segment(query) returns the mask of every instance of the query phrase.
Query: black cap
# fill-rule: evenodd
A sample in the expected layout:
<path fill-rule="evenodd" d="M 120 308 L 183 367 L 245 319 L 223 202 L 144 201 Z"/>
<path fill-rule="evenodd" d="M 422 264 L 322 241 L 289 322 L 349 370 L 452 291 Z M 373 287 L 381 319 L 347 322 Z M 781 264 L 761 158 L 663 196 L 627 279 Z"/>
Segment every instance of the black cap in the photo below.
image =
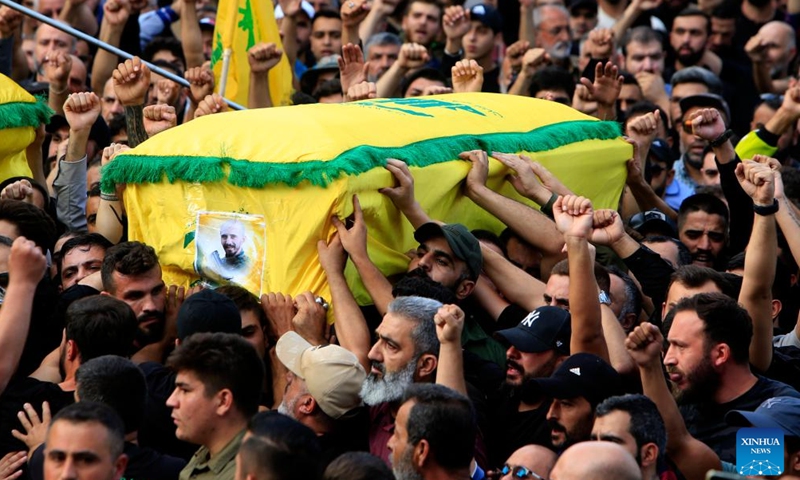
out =
<path fill-rule="evenodd" d="M 491 28 L 496 33 L 500 32 L 503 27 L 503 22 L 500 13 L 492 6 L 480 3 L 480 4 L 472 6 L 469 10 L 471 20 L 477 20 L 487 27 Z"/>
<path fill-rule="evenodd" d="M 482 269 L 482 257 L 479 240 L 463 225 L 459 224 L 448 224 L 440 225 L 434 222 L 430 222 L 421 226 L 415 231 L 414 236 L 418 242 L 423 243 L 431 238 L 444 237 L 456 257 L 466 263 L 473 280 L 477 279 Z"/>
<path fill-rule="evenodd" d="M 673 158 L 671 150 L 668 144 L 664 139 L 655 138 L 651 144 L 649 151 L 649 155 L 655 156 L 658 161 L 669 164 L 673 163 L 675 159 Z"/>
<path fill-rule="evenodd" d="M 196 333 L 224 333 L 241 334 L 241 315 L 234 302 L 229 298 L 210 289 L 206 289 L 192 295 L 184 301 L 178 312 L 177 323 L 178 338 L 182 340 Z"/>
<path fill-rule="evenodd" d="M 65 127 L 69 129 L 69 124 L 64 116 L 57 114 L 55 114 L 50 117 L 50 122 L 46 125 L 45 130 L 48 133 L 56 133 L 60 129 Z"/>
<path fill-rule="evenodd" d="M 499 339 L 514 346 L 518 350 L 525 353 L 537 353 L 554 350 L 563 355 L 569 355 L 569 350 L 571 330 L 571 317 L 569 312 L 561 308 L 549 306 L 536 308 L 515 327 L 499 331 L 493 334 Z"/>
<path fill-rule="evenodd" d="M 598 11 L 598 5 L 596 0 L 572 0 L 568 5 L 569 12 L 574 15 L 577 10 L 583 9 L 587 9 L 596 12 Z"/>
<path fill-rule="evenodd" d="M 731 119 L 730 110 L 726 101 L 719 95 L 707 93 L 708 94 L 698 94 L 682 98 L 679 103 L 681 110 L 684 114 L 691 108 L 695 107 L 708 108 L 716 108 L 724 117 L 725 123 L 728 124 Z"/>
<path fill-rule="evenodd" d="M 599 357 L 588 353 L 576 353 L 565 360 L 549 378 L 532 379 L 531 382 L 537 385 L 540 391 L 548 396 L 558 399 L 567 399 L 583 397 L 593 405 L 597 405 L 605 399 L 622 393 L 622 385 L 621 378 L 614 368 Z"/>
<path fill-rule="evenodd" d="M 629 226 L 639 233 L 643 235 L 651 234 L 655 233 L 673 238 L 677 238 L 677 227 L 672 219 L 657 209 L 653 209 L 645 212 L 641 212 L 634 215 L 629 221 Z"/>

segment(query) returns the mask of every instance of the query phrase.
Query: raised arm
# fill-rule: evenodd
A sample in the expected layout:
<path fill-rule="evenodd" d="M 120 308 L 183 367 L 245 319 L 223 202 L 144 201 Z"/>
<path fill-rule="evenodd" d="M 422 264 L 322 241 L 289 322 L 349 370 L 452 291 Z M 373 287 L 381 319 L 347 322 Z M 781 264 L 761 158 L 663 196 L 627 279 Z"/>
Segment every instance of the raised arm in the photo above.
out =
<path fill-rule="evenodd" d="M 14 242 L 11 248 L 8 267 L 9 273 L 9 282 L 3 306 L 0 310 L 0 394 L 4 391 L 17 369 L 29 331 L 35 291 L 39 282 L 44 276 L 46 264 L 46 260 L 42 251 L 32 242 L 23 237 L 18 237 Z"/>
<path fill-rule="evenodd" d="M 261 43 L 248 50 L 247 54 L 250 67 L 250 79 L 248 97 L 248 108 L 268 108 L 273 106 L 270 95 L 269 80 L 269 71 L 279 63 L 284 53 L 273 43 Z"/>
<path fill-rule="evenodd" d="M 440 342 L 440 347 L 436 377 L 436 383 L 452 389 L 467 396 L 467 390 L 463 365 L 463 353 L 461 343 L 461 338 L 465 317 L 464 312 L 456 305 L 443 305 L 434 316 L 437 335 Z"/>
<path fill-rule="evenodd" d="M 361 278 L 363 283 L 372 299 L 376 308 L 381 315 L 385 315 L 391 302 L 394 298 L 392 294 L 392 285 L 370 259 L 367 252 L 367 228 L 363 218 L 363 213 L 358 198 L 353 196 L 354 220 L 353 225 L 348 229 L 340 219 L 334 216 L 332 222 L 336 228 L 343 247 L 349 255 Z"/>
<path fill-rule="evenodd" d="M 337 232 L 327 244 L 323 239 L 317 244 L 320 263 L 326 274 L 332 297 L 331 302 L 335 321 L 336 335 L 340 345 L 355 354 L 367 372 L 370 368 L 368 354 L 371 347 L 370 336 L 366 321 L 354 297 L 346 282 L 344 272 L 347 256 Z"/>
<path fill-rule="evenodd" d="M 466 196 L 478 205 L 499 219 L 526 241 L 540 250 L 548 260 L 548 265 L 555 264 L 564 257 L 562 253 L 563 237 L 558 231 L 555 224 L 546 216 L 530 207 L 497 193 L 486 186 L 488 174 L 488 158 L 485 152 L 477 150 L 460 154 L 460 158 L 470 161 L 472 166 L 465 183 Z M 518 177 L 530 183 L 530 190 L 535 192 L 536 201 L 543 205 L 550 199 L 551 192 L 541 185 L 531 170 L 530 165 L 518 156 L 494 153 L 493 155 L 505 164 L 511 166 L 519 172 Z"/>
<path fill-rule="evenodd" d="M 427 49 L 423 46 L 415 43 L 405 43 L 401 47 L 398 58 L 386 72 L 377 82 L 377 96 L 383 98 L 388 98 L 398 96 L 401 82 L 404 76 L 410 71 L 424 66 L 430 59 Z"/>
<path fill-rule="evenodd" d="M 202 34 L 197 14 L 196 5 L 195 0 L 185 0 L 182 2 L 181 13 L 180 30 L 183 50 L 187 69 L 200 66 L 204 63 Z"/>
<path fill-rule="evenodd" d="M 48 100 L 48 104 L 56 114 L 63 115 L 63 106 L 69 94 L 69 73 L 72 67 L 72 59 L 71 55 L 61 51 L 51 50 L 45 54 L 43 69 L 44 67 L 44 75 L 49 85 Z"/>
<path fill-rule="evenodd" d="M 546 285 L 541 281 L 535 278 L 513 264 L 508 260 L 498 253 L 482 244 L 481 249 L 483 260 L 483 271 L 489 277 L 506 300 L 519 306 L 528 311 L 532 311 L 537 308 L 545 305 L 543 296 Z"/>
<path fill-rule="evenodd" d="M 98 208 L 96 224 L 97 232 L 102 235 L 111 242 L 115 244 L 121 241 L 124 231 L 124 209 L 121 196 L 121 189 L 111 192 L 102 192 L 100 204 Z M 113 144 L 105 148 L 102 155 L 101 164 L 103 167 L 110 163 L 117 154 L 128 149 L 128 146 L 119 144 Z"/>
<path fill-rule="evenodd" d="M 777 256 L 777 234 L 774 214 L 755 213 L 753 224 L 753 228 L 745 259 L 744 275 L 738 301 L 748 312 L 752 318 L 753 332 L 749 351 L 751 365 L 763 373 L 767 370 L 772 360 L 772 285 L 775 277 Z M 780 164 L 775 160 L 757 155 L 756 159 L 764 162 L 747 161 L 737 165 L 736 174 L 742 188 L 753 200 L 756 212 L 765 208 L 769 208 L 778 203 L 775 199 L 775 172 Z M 743 216 L 750 214 L 742 211 Z"/>
<path fill-rule="evenodd" d="M 553 206 L 553 212 L 558 229 L 562 232 L 566 245 L 569 264 L 569 287 L 570 311 L 572 318 L 572 329 L 570 347 L 572 353 L 583 352 L 592 353 L 610 363 L 609 354 L 602 327 L 602 316 L 598 297 L 599 291 L 594 274 L 594 260 L 591 254 L 589 244 L 593 226 L 593 210 L 590 200 L 583 197 L 567 196 L 558 199 Z"/>
<path fill-rule="evenodd" d="M 124 28 L 130 15 L 131 9 L 128 0 L 109 0 L 103 4 L 103 17 L 100 28 L 99 40 L 119 48 Z M 106 83 L 111 76 L 119 61 L 118 56 L 103 49 L 98 49 L 93 61 L 91 82 L 92 90 L 96 92 L 103 92 Z"/>
<path fill-rule="evenodd" d="M 87 155 L 86 150 L 89 136 L 91 129 L 101 112 L 101 101 L 95 93 L 86 93 L 82 92 L 70 95 L 64 106 L 65 115 L 70 127 L 70 140 L 64 160 L 60 160 L 59 173 L 52 185 L 56 191 L 57 207 L 57 216 L 70 230 L 85 231 L 87 227 L 86 216 L 85 212 L 87 187 L 86 182 Z"/>
<path fill-rule="evenodd" d="M 147 92 L 150 87 L 150 70 L 137 56 L 119 64 L 112 74 L 115 92 L 120 102 L 124 107 L 129 147 L 134 148 L 148 139 L 144 126 L 142 112 Z"/>
<path fill-rule="evenodd" d="M 359 32 L 360 26 L 370 12 L 370 4 L 364 0 L 352 0 L 354 1 L 341 2 L 340 13 L 342 21 L 342 36 L 341 41 L 343 46 L 349 43 L 355 44 L 359 44 L 360 38 Z"/>
<path fill-rule="evenodd" d="M 703 480 L 707 471 L 711 469 L 721 469 L 720 459 L 712 449 L 692 436 L 687 429 L 676 403 L 665 380 L 661 363 L 661 350 L 664 339 L 657 326 L 644 322 L 633 330 L 626 340 L 626 346 L 631 356 L 638 366 L 644 394 L 655 403 L 664 421 L 667 433 L 667 454 L 687 480 Z"/>
<path fill-rule="evenodd" d="M 392 187 L 386 187 L 378 189 L 380 193 L 390 198 L 394 204 L 404 215 L 415 229 L 426 223 L 433 221 L 424 211 L 415 197 L 414 188 L 414 180 L 413 176 L 405 163 L 396 159 L 387 159 L 386 169 L 391 172 L 395 180 L 395 185 Z"/>

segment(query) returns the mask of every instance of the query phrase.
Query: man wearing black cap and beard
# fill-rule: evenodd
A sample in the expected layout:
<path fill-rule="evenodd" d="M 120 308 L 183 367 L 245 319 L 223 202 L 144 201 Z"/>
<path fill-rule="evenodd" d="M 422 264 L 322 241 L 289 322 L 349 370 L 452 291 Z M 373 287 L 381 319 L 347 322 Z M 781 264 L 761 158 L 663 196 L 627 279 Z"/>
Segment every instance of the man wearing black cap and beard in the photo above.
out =
<path fill-rule="evenodd" d="M 621 377 L 610 365 L 597 356 L 586 353 L 578 353 L 565 360 L 549 378 L 540 378 L 532 380 L 533 385 L 539 388 L 542 393 L 554 398 L 546 417 L 551 430 L 552 446 L 559 452 L 576 443 L 589 440 L 594 421 L 595 407 L 605 399 L 622 393 Z"/>
<path fill-rule="evenodd" d="M 486 433 L 491 465 L 500 465 L 515 451 L 523 445 L 537 444 L 552 448 L 549 427 L 546 420 L 551 401 L 537 389 L 530 388 L 533 380 L 549 377 L 570 354 L 571 317 L 569 312 L 558 307 L 544 306 L 533 311 L 515 327 L 496 332 L 495 336 L 507 345 L 507 366 L 505 382 L 489 410 L 492 417 L 489 423 L 494 428 Z"/>
<path fill-rule="evenodd" d="M 461 6 L 449 7 L 445 12 L 443 19 L 444 30 L 447 37 L 444 60 L 442 66 L 443 72 L 446 76 L 450 76 L 452 67 L 462 58 L 469 60 L 475 60 L 483 70 L 483 81 L 482 92 L 500 93 L 499 82 L 499 76 L 500 70 L 493 56 L 494 48 L 501 37 L 503 25 L 502 19 L 496 8 L 486 4 L 480 3 L 472 6 L 467 10 Z"/>

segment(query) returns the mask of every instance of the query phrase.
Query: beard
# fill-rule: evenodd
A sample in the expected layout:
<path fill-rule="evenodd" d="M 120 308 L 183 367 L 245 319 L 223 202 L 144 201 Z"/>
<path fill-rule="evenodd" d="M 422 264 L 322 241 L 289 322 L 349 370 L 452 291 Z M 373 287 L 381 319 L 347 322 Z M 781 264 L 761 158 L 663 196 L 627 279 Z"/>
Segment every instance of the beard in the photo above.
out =
<path fill-rule="evenodd" d="M 696 65 L 700 61 L 704 54 L 703 50 L 698 51 L 691 51 L 691 53 L 685 53 L 683 54 L 676 52 L 677 58 L 680 63 L 685 66 L 691 66 Z"/>
<path fill-rule="evenodd" d="M 412 458 L 414 449 L 407 445 L 405 450 L 395 465 L 393 461 L 392 468 L 396 480 L 423 480 L 423 476 L 414 469 Z"/>
<path fill-rule="evenodd" d="M 278 412 L 291 418 L 297 420 L 294 415 L 294 410 L 298 400 L 300 396 L 298 396 L 293 399 L 287 404 L 284 398 L 277 408 Z"/>
<path fill-rule="evenodd" d="M 751 4 L 753 6 L 759 8 L 766 6 L 770 3 L 770 0 L 747 0 L 747 2 Z"/>
<path fill-rule="evenodd" d="M 60 353 L 58 366 L 59 370 L 59 373 L 61 377 L 62 380 L 66 378 L 66 370 L 65 366 L 66 358 L 66 347 L 63 347 Z"/>
<path fill-rule="evenodd" d="M 453 287 L 447 286 L 430 278 L 422 268 L 416 268 L 408 272 L 394 286 L 392 292 L 393 296 L 419 296 L 434 299 L 444 304 L 456 304 L 458 300 Z"/>
<path fill-rule="evenodd" d="M 164 312 L 150 312 L 140 315 L 137 319 L 139 325 L 135 337 L 135 343 L 140 347 L 154 343 L 161 340 L 163 336 L 165 324 Z M 156 319 L 157 321 L 145 326 L 141 324 L 152 319 Z"/>
<path fill-rule="evenodd" d="M 367 376 L 362 384 L 360 395 L 365 404 L 373 406 L 383 403 L 401 400 L 406 388 L 414 382 L 414 376 L 416 369 L 416 358 L 411 361 L 401 370 L 394 372 L 386 372 L 385 367 L 382 363 L 372 362 L 372 366 L 380 370 L 382 374 L 380 378 L 373 373 L 371 373 Z"/>
<path fill-rule="evenodd" d="M 688 384 L 687 388 L 682 391 L 673 385 L 672 391 L 676 401 L 679 405 L 683 405 L 706 401 L 713 395 L 720 383 L 720 376 L 714 369 L 708 357 L 704 356 L 703 360 L 693 371 L 686 373 L 672 366 L 667 367 L 667 373 L 678 373 L 684 376 Z"/>
<path fill-rule="evenodd" d="M 552 58 L 558 60 L 563 60 L 569 58 L 572 46 L 571 41 L 561 41 L 556 43 L 550 47 L 546 49 L 547 54 Z"/>

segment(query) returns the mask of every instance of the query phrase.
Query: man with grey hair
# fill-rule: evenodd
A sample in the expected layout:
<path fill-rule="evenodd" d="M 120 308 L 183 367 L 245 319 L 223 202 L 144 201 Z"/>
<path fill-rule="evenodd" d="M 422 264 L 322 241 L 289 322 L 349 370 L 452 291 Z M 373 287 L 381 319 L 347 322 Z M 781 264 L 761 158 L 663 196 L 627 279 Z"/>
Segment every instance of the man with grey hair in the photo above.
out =
<path fill-rule="evenodd" d="M 374 82 L 381 78 L 395 62 L 398 58 L 399 53 L 402 45 L 402 40 L 397 35 L 387 32 L 381 32 L 373 35 L 368 39 L 365 45 L 365 59 L 369 62 L 368 81 Z"/>
<path fill-rule="evenodd" d="M 535 46 L 539 48 L 543 48 L 553 61 L 558 62 L 564 62 L 569 58 L 572 47 L 571 37 L 569 23 L 570 16 L 568 11 L 563 5 L 543 5 L 533 9 L 533 24 L 535 35 Z"/>
<path fill-rule="evenodd" d="M 431 383 L 435 380 L 440 344 L 437 334 L 434 319 L 442 304 L 436 300 L 420 297 L 399 297 L 389 304 L 388 311 L 376 331 L 377 340 L 368 353 L 371 369 L 362 385 L 360 396 L 370 408 L 370 429 L 369 436 L 371 453 L 382 458 L 388 463 L 390 453 L 387 444 L 392 434 L 391 428 L 394 423 L 394 415 L 405 392 L 407 387 L 416 382 Z"/>

